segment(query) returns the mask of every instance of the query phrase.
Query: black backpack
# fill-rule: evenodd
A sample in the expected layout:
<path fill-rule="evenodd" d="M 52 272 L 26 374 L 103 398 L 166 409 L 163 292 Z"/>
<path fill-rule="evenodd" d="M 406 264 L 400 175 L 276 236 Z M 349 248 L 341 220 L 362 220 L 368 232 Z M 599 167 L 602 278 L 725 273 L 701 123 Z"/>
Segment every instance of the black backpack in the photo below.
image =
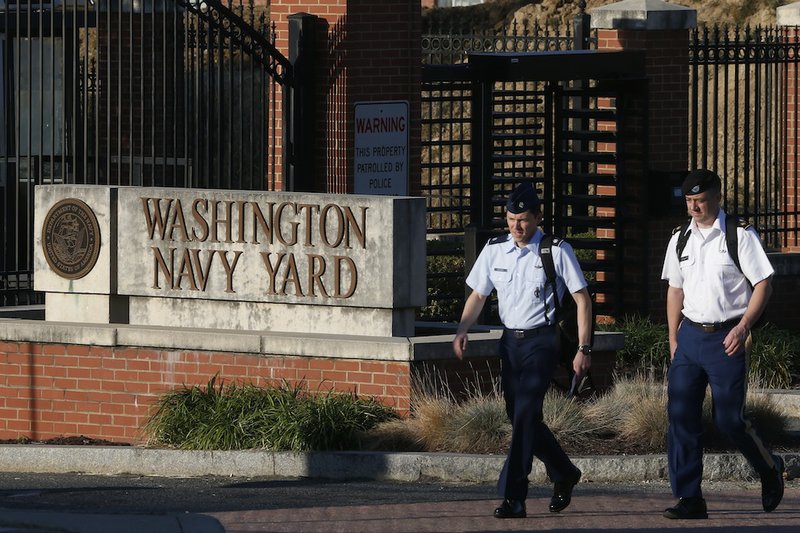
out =
<path fill-rule="evenodd" d="M 738 233 L 737 228 L 740 227 L 746 230 L 752 226 L 747 221 L 737 216 L 727 214 L 725 227 L 726 241 L 728 253 L 739 271 L 743 273 L 740 264 L 738 250 Z M 682 255 L 691 233 L 689 227 L 692 221 L 690 218 L 686 223 L 676 228 L 673 233 L 680 232 L 676 246 L 676 251 L 679 261 L 682 259 Z"/>
<path fill-rule="evenodd" d="M 540 244 L 540 254 L 542 261 L 542 265 L 546 275 L 546 284 L 550 286 L 554 295 L 555 309 L 554 316 L 561 343 L 560 358 L 560 364 L 566 368 L 569 375 L 572 375 L 572 362 L 579 346 L 578 337 L 577 308 L 575 301 L 570 295 L 568 290 L 565 290 L 563 301 L 559 299 L 557 291 L 557 276 L 552 255 L 552 247 L 561 245 L 564 239 L 545 233 Z M 594 339 L 595 308 L 592 304 L 591 331 L 590 344 Z M 545 316 L 548 317 L 548 309 L 545 307 Z"/>

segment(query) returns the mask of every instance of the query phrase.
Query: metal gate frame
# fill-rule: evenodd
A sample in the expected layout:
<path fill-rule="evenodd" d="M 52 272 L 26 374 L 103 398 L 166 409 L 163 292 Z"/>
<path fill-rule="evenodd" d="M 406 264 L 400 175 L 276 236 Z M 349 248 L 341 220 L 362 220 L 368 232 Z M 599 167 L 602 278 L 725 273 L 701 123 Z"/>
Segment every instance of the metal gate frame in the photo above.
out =
<path fill-rule="evenodd" d="M 624 298 L 622 280 L 626 278 L 626 292 L 632 291 L 626 271 L 641 269 L 639 278 L 646 279 L 646 264 L 629 264 L 625 258 L 626 228 L 647 222 L 621 213 L 626 188 L 619 186 L 622 180 L 637 179 L 628 172 L 646 169 L 646 148 L 641 152 L 629 151 L 618 126 L 632 118 L 625 107 L 631 93 L 646 94 L 644 53 L 637 51 L 576 50 L 557 52 L 510 53 L 474 53 L 469 56 L 469 70 L 472 81 L 472 150 L 470 196 L 470 224 L 465 231 L 465 267 L 469 269 L 489 236 L 504 231 L 504 199 L 515 186 L 525 181 L 531 181 L 542 195 L 545 230 L 567 238 L 576 250 L 598 304 L 598 314 L 622 315 Z M 532 117 L 544 124 L 541 133 L 526 133 Z M 639 108 L 636 120 L 645 125 L 640 134 L 646 135 L 646 105 Z M 646 302 L 646 282 L 636 289 Z M 628 165 L 629 159 L 640 159 L 643 165 Z M 646 187 L 645 175 L 640 175 L 642 186 Z M 532 89 L 530 84 L 537 84 L 541 89 Z M 503 109 L 509 100 L 510 110 Z"/>

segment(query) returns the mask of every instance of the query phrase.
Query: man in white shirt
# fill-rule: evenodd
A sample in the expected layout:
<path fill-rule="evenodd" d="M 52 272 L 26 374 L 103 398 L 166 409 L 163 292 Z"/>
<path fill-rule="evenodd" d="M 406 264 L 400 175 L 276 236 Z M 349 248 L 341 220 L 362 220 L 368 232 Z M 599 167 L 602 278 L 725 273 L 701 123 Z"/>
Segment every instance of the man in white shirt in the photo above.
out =
<path fill-rule="evenodd" d="M 727 215 L 721 207 L 721 179 L 709 170 L 694 170 L 687 175 L 682 187 L 691 221 L 686 229 L 682 227 L 674 233 L 667 248 L 661 279 L 668 280 L 667 311 L 671 364 L 668 377 L 668 463 L 673 494 L 680 501 L 663 513 L 665 517 L 673 519 L 707 519 L 707 508 L 701 492 L 703 447 L 702 406 L 707 386 L 711 386 L 714 423 L 720 431 L 729 437 L 762 478 L 762 506 L 768 513 L 776 508 L 783 496 L 783 460 L 766 448 L 743 414 L 748 379 L 746 346 L 752 327 L 761 315 L 772 292 L 771 279 L 774 271 L 753 227 L 742 225 L 736 228 L 740 269 L 727 249 L 726 228 Z"/>
<path fill-rule="evenodd" d="M 573 488 L 581 478 L 581 472 L 569 459 L 543 421 L 543 401 L 559 357 L 559 338 L 556 330 L 555 299 L 568 291 L 577 303 L 579 347 L 572 363 L 578 382 L 589 370 L 591 349 L 591 301 L 586 288 L 587 284 L 571 246 L 562 240 L 554 241 L 551 251 L 556 273 L 557 297 L 547 282 L 540 253 L 542 213 L 536 191 L 527 182 L 515 189 L 508 199 L 506 217 L 509 234 L 491 239 L 482 250 L 465 283 L 473 289 L 466 302 L 453 345 L 455 355 L 461 360 L 467 348 L 468 330 L 475 323 L 492 289 L 497 291 L 500 319 L 505 327 L 500 344 L 502 363 L 502 384 L 507 413 L 512 423 L 512 437 L 509 452 L 498 482 L 498 491 L 504 502 L 493 512 L 496 518 L 521 518 L 526 516 L 525 500 L 528 492 L 528 480 L 534 455 L 542 460 L 554 485 L 554 492 L 549 507 L 550 512 L 559 512 L 569 505 Z"/>

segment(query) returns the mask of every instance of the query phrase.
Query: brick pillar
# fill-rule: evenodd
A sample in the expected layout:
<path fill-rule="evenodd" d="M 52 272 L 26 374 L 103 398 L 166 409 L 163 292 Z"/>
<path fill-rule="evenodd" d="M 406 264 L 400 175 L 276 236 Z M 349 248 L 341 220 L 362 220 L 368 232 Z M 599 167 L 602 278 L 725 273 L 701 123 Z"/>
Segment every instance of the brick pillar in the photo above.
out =
<path fill-rule="evenodd" d="M 409 138 L 409 188 L 412 195 L 419 194 L 420 178 L 421 13 L 420 0 L 285 0 L 271 0 L 270 19 L 277 25 L 276 47 L 288 57 L 288 15 L 304 11 L 320 18 L 317 40 L 318 65 L 317 80 L 317 116 L 316 137 L 319 141 L 314 182 L 315 190 L 322 192 L 347 193 L 353 190 L 354 103 L 367 101 L 404 100 L 409 102 L 410 133 Z"/>
<path fill-rule="evenodd" d="M 798 120 L 798 104 L 800 97 L 798 79 L 800 75 L 800 63 L 795 53 L 794 59 L 787 59 L 783 64 L 785 80 L 784 88 L 785 130 L 786 135 L 783 174 L 784 189 L 782 193 L 784 202 L 782 207 L 788 213 L 780 223 L 786 231 L 782 244 L 781 250 L 785 252 L 800 252 L 800 239 L 798 235 L 798 196 L 798 180 L 800 169 L 800 124 Z M 784 38 L 788 46 L 797 46 L 800 42 L 800 2 L 779 7 L 776 10 L 778 26 L 783 27 Z"/>
<path fill-rule="evenodd" d="M 647 142 L 648 166 L 637 175 L 628 171 L 619 186 L 624 188 L 624 198 L 635 201 L 640 205 L 621 205 L 620 210 L 641 210 L 644 224 L 629 228 L 624 237 L 625 255 L 623 261 L 648 266 L 628 274 L 626 269 L 625 285 L 640 291 L 642 286 L 647 286 L 646 304 L 642 304 L 642 294 L 623 294 L 627 312 L 642 310 L 661 320 L 665 315 L 666 285 L 659 279 L 665 251 L 673 228 L 683 219 L 679 216 L 654 216 L 649 206 L 650 191 L 662 189 L 653 181 L 668 172 L 684 172 L 688 167 L 689 52 L 689 29 L 696 26 L 696 10 L 653 0 L 626 0 L 591 10 L 591 26 L 597 30 L 598 50 L 643 50 L 646 55 L 647 100 Z M 666 197 L 658 201 L 666 204 L 670 200 Z M 630 217 L 631 212 L 621 212 L 626 217 Z"/>

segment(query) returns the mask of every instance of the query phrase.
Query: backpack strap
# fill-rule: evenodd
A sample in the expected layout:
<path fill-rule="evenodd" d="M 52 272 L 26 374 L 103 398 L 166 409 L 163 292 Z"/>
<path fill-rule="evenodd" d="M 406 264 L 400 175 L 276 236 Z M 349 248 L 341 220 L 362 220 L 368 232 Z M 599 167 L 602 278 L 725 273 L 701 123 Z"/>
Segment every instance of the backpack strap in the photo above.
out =
<path fill-rule="evenodd" d="M 682 255 L 691 234 L 689 227 L 691 223 L 691 218 L 681 226 L 677 227 L 673 230 L 673 234 L 679 233 L 679 235 L 676 246 L 676 251 L 679 262 L 682 260 Z"/>
<path fill-rule="evenodd" d="M 557 291 L 556 274 L 552 252 L 552 245 L 559 246 L 562 241 L 561 239 L 551 234 L 545 234 L 540 243 L 539 251 L 546 277 L 546 283 L 551 286 L 554 297 L 555 314 L 554 319 L 558 316 L 561 307 Z M 545 299 L 545 318 L 548 324 L 550 323 L 548 316 L 547 304 Z"/>
<path fill-rule="evenodd" d="M 738 242 L 738 227 L 746 230 L 753 226 L 744 219 L 734 215 L 727 215 L 726 220 L 726 243 L 729 255 L 741 273 L 742 271 L 739 259 Z"/>

